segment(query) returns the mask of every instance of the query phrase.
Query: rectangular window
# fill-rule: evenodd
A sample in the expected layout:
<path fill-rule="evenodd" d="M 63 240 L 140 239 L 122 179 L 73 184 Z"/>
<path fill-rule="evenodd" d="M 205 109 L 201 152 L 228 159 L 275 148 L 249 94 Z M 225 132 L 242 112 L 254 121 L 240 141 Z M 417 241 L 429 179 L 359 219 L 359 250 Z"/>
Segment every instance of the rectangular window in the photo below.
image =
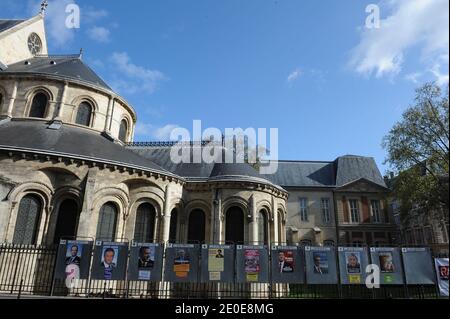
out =
<path fill-rule="evenodd" d="M 327 224 L 330 223 L 331 219 L 329 204 L 329 199 L 327 198 L 322 198 L 321 201 L 321 207 L 323 223 Z"/>
<path fill-rule="evenodd" d="M 426 244 L 432 244 L 434 243 L 434 239 L 433 230 L 431 226 L 425 226 L 424 230 L 425 232 L 425 236 Z"/>
<path fill-rule="evenodd" d="M 308 221 L 307 201 L 307 199 L 305 198 L 300 198 L 300 215 L 301 221 Z"/>
<path fill-rule="evenodd" d="M 358 201 L 356 200 L 349 200 L 350 210 L 350 219 L 352 223 L 359 223 L 360 221 L 360 217 Z"/>
<path fill-rule="evenodd" d="M 382 222 L 381 215 L 380 203 L 379 200 L 371 200 L 371 206 L 373 222 L 376 223 L 380 223 Z"/>

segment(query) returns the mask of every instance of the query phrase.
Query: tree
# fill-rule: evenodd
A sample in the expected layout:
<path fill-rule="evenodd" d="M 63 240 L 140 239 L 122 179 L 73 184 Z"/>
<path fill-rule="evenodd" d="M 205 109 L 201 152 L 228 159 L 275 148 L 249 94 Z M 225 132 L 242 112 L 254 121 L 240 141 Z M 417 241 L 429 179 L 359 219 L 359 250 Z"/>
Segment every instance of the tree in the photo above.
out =
<path fill-rule="evenodd" d="M 428 83 L 416 90 L 415 103 L 404 112 L 400 121 L 396 123 L 390 131 L 383 139 L 382 146 L 386 149 L 388 154 L 386 161 L 397 175 L 393 182 L 393 196 L 399 200 L 401 213 L 404 218 L 413 208 L 418 212 L 427 213 L 444 207 L 448 213 L 449 198 L 448 194 L 449 154 L 449 91 L 447 86 L 445 94 L 440 87 L 433 83 Z"/>

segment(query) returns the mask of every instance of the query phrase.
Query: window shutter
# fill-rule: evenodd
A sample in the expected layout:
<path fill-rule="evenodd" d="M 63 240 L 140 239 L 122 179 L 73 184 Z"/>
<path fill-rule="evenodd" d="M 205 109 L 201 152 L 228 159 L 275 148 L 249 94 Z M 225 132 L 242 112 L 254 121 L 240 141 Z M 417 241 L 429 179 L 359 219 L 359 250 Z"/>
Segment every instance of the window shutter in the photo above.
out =
<path fill-rule="evenodd" d="M 367 197 L 366 196 L 362 196 L 362 200 L 361 198 L 362 204 L 363 222 L 364 223 L 369 223 L 370 221 L 370 211 Z"/>
<path fill-rule="evenodd" d="M 345 196 L 342 197 L 343 212 L 344 218 L 344 222 L 347 223 L 349 222 L 349 213 L 348 209 L 347 200 Z"/>

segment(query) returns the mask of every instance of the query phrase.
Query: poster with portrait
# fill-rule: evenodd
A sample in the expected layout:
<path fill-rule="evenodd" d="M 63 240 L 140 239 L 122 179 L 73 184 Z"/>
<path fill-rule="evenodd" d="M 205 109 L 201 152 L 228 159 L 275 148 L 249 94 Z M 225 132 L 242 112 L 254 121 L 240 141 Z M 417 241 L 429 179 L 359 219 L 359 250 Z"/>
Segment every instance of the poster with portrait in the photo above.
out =
<path fill-rule="evenodd" d="M 87 279 L 89 275 L 89 271 L 91 259 L 92 245 L 93 241 L 81 240 L 67 240 L 61 239 L 58 247 L 57 260 L 57 265 L 55 271 L 55 278 L 60 279 L 65 279 L 68 277 L 82 279 Z"/>
<path fill-rule="evenodd" d="M 403 276 L 403 271 L 399 248 L 393 247 L 370 247 L 371 262 L 379 267 L 380 271 L 380 285 L 399 285 L 404 283 Z"/>
<path fill-rule="evenodd" d="M 449 297 L 449 258 L 435 258 L 435 268 L 440 294 L 442 296 Z"/>
<path fill-rule="evenodd" d="M 334 247 L 324 246 L 316 246 L 318 247 L 310 246 L 305 246 L 306 275 L 307 283 L 312 284 L 333 284 L 337 283 L 337 275 L 336 256 Z"/>
<path fill-rule="evenodd" d="M 368 252 L 366 247 L 338 247 L 338 252 L 341 284 L 365 284 L 366 277 L 367 275 L 365 271 L 366 268 L 369 263 Z"/>
<path fill-rule="evenodd" d="M 92 279 L 103 280 L 124 280 L 126 275 L 126 268 L 128 253 L 128 242 L 116 242 L 96 241 L 95 243 L 94 258 L 92 268 Z"/>
<path fill-rule="evenodd" d="M 303 252 L 301 248 L 296 246 L 272 246 L 271 250 L 272 270 L 272 282 L 283 283 L 304 283 L 304 265 L 303 258 L 302 254 Z"/>
<path fill-rule="evenodd" d="M 198 260 L 199 256 L 199 245 L 195 244 L 168 244 L 166 250 L 165 275 L 167 281 L 178 282 L 195 282 L 198 280 L 199 262 Z"/>
<path fill-rule="evenodd" d="M 234 250 L 232 245 L 214 245 L 202 244 L 202 255 L 201 276 L 202 282 L 218 281 L 223 282 L 234 282 Z"/>
<path fill-rule="evenodd" d="M 432 285 L 436 284 L 434 271 L 433 262 L 430 249 L 426 247 L 417 247 L 409 248 L 405 247 L 401 249 L 404 269 L 406 281 L 407 284 L 416 285 Z"/>
<path fill-rule="evenodd" d="M 268 253 L 267 246 L 263 245 L 237 245 L 237 252 L 236 256 L 237 260 L 237 276 L 238 282 L 268 282 Z"/>
<path fill-rule="evenodd" d="M 145 243 L 133 242 L 131 245 L 131 252 L 129 260 L 128 271 L 128 280 L 151 281 L 160 281 L 162 274 L 162 258 L 163 250 L 161 244 L 155 243 Z"/>

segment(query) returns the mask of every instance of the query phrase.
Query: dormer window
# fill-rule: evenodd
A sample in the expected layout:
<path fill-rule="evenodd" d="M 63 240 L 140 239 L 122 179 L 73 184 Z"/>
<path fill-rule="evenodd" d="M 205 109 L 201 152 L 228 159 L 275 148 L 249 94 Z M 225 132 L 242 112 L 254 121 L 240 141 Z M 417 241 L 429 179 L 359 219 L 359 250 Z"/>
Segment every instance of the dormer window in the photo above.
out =
<path fill-rule="evenodd" d="M 91 103 L 83 101 L 79 106 L 77 112 L 75 123 L 80 125 L 89 126 L 91 125 L 92 112 L 92 108 Z"/>

